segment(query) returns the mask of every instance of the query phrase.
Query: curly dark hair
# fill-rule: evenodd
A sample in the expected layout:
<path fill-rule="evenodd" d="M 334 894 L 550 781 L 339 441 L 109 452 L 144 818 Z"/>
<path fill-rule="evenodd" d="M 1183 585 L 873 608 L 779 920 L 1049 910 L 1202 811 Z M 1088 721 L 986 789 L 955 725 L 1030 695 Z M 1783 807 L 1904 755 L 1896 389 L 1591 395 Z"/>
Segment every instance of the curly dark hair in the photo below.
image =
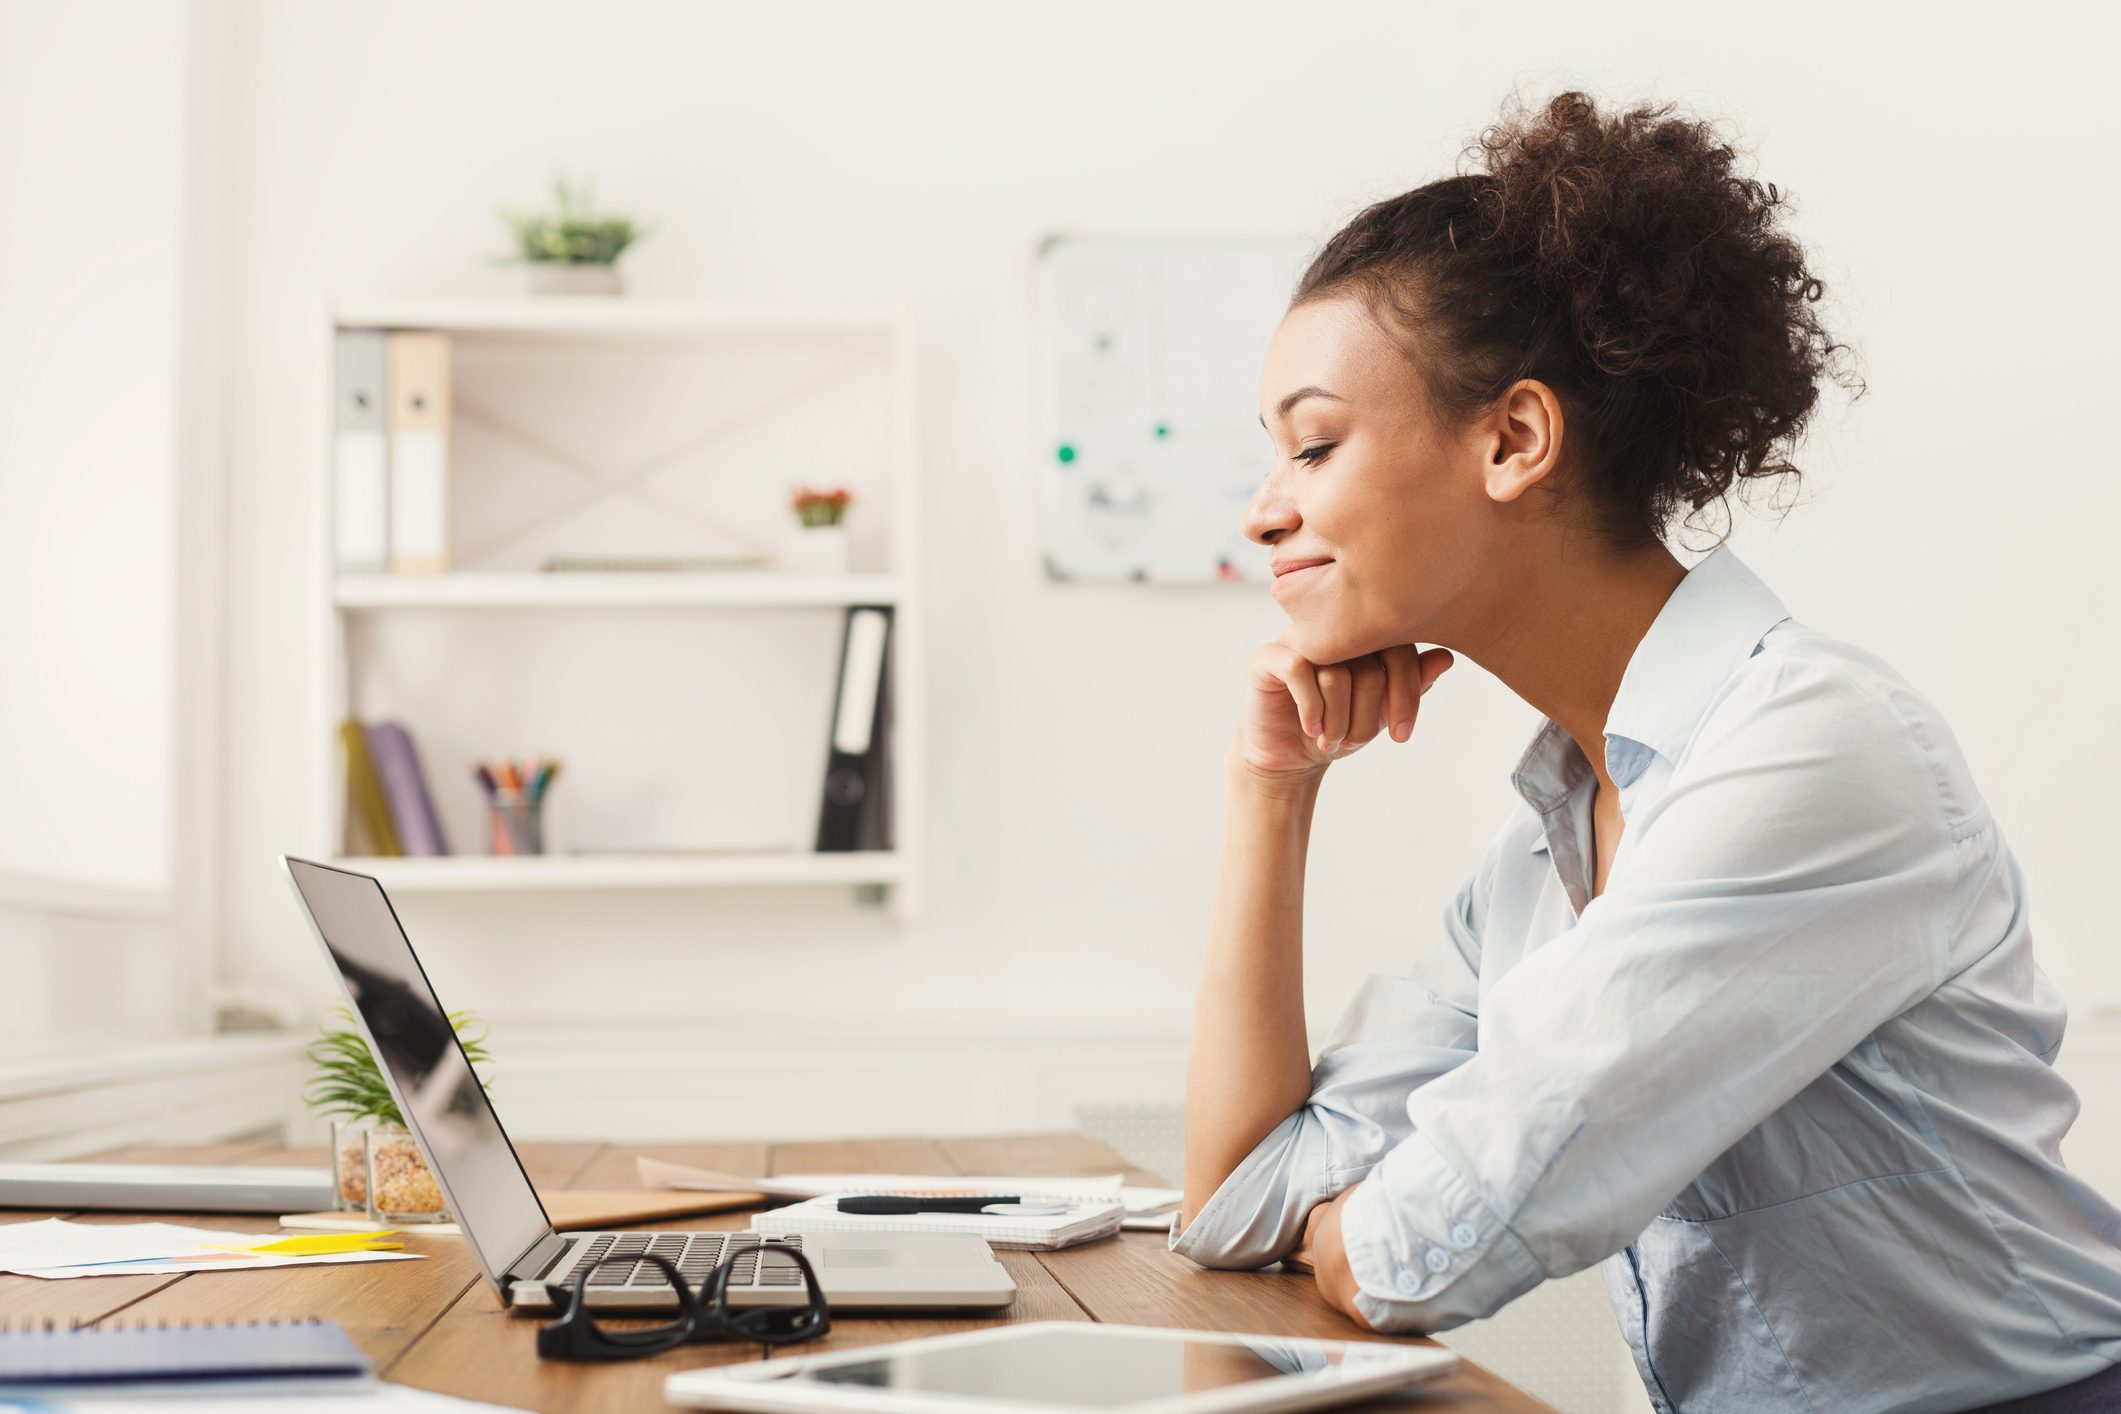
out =
<path fill-rule="evenodd" d="M 1735 486 L 1799 473 L 1786 454 L 1803 433 L 1826 376 L 1861 396 L 1849 349 L 1828 336 L 1815 307 L 1824 290 L 1799 245 L 1779 224 L 1788 200 L 1777 188 L 1738 173 L 1739 154 L 1706 122 L 1674 116 L 1674 105 L 1641 105 L 1607 116 L 1582 92 L 1569 91 L 1531 112 L 1516 102 L 1468 148 L 1460 173 L 1366 208 L 1326 244 L 1301 278 L 1291 305 L 1353 293 L 1407 345 L 1434 407 L 1456 419 L 1487 409 L 1518 379 L 1538 379 L 1553 388 L 1568 414 L 1565 474 L 1587 496 L 1594 524 L 1622 547 L 1661 541 L 1676 516 L 1724 507 Z"/>

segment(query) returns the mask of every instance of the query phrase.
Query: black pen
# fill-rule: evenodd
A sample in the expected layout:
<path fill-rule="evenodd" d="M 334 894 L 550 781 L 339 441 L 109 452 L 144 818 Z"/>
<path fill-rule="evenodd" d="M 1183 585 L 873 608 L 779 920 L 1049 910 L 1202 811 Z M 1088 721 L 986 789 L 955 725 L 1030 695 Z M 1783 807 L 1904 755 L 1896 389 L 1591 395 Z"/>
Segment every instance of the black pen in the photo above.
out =
<path fill-rule="evenodd" d="M 1018 1204 L 1023 1200 L 1017 1195 L 979 1195 L 936 1197 L 923 1197 L 884 1195 L 842 1197 L 837 1200 L 837 1210 L 844 1213 L 876 1215 L 902 1215 L 926 1212 L 949 1213 L 978 1213 L 989 1205 Z"/>

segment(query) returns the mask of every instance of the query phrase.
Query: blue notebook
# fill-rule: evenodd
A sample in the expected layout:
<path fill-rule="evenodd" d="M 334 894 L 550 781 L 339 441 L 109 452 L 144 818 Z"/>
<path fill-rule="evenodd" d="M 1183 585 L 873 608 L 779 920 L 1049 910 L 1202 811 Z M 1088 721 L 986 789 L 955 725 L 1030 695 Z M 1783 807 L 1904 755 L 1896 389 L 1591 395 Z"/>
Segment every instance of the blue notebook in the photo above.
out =
<path fill-rule="evenodd" d="M 371 1362 L 336 1323 L 308 1322 L 214 1325 L 124 1325 L 0 1329 L 0 1396 L 29 1387 L 154 1384 L 179 1387 L 293 1381 L 336 1387 L 364 1382 L 371 1373 Z"/>

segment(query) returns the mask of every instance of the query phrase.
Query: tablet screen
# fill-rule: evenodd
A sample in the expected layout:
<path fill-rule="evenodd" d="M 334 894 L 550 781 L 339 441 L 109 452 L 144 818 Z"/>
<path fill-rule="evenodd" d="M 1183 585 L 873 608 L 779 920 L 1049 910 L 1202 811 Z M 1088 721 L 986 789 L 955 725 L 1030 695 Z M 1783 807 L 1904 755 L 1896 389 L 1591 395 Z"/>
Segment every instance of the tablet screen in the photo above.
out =
<path fill-rule="evenodd" d="M 977 1343 L 903 1347 L 867 1359 L 821 1366 L 775 1381 L 779 1385 L 815 1384 L 870 1387 L 907 1396 L 923 1395 L 1070 1408 L 1115 1409 L 1318 1370 L 1338 1370 L 1345 1358 L 1356 1367 L 1368 1366 L 1367 1353 L 1385 1356 L 1390 1347 L 1373 1352 L 1252 1336 L 1238 1342 L 1082 1327 L 1030 1329 L 1012 1337 Z"/>

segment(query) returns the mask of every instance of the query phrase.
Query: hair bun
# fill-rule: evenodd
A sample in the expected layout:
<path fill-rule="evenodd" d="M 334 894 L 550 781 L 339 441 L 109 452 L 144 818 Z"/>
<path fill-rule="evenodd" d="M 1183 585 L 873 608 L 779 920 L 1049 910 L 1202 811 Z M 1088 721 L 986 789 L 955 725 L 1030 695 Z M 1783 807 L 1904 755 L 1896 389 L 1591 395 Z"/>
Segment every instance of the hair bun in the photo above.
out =
<path fill-rule="evenodd" d="M 1803 248 L 1780 224 L 1788 202 L 1777 188 L 1740 173 L 1740 154 L 1707 122 L 1675 115 L 1674 105 L 1640 105 L 1607 115 L 1586 94 L 1570 90 L 1533 109 L 1515 103 L 1468 148 L 1461 173 L 1375 204 L 1327 243 L 1298 286 L 1296 302 L 1358 288 L 1399 316 L 1440 407 L 1462 416 L 1491 403 L 1519 378 L 1544 380 L 1571 403 L 1570 455 L 1578 482 L 1608 533 L 1622 542 L 1661 537 L 1673 516 L 1718 504 L 1741 482 L 1797 473 L 1786 457 L 1815 408 L 1821 380 L 1841 376 L 1847 349 L 1830 338 L 1816 311 L 1824 286 L 1808 269 Z"/>
<path fill-rule="evenodd" d="M 1828 336 L 1812 307 L 1824 293 L 1798 242 L 1779 226 L 1788 199 L 1773 185 L 1740 174 L 1740 154 L 1706 122 L 1677 117 L 1673 104 L 1641 105 L 1606 116 L 1586 94 L 1570 90 L 1529 113 L 1520 108 L 1484 130 L 1470 150 L 1486 171 L 1475 198 L 1490 237 L 1504 242 L 1524 263 L 1525 276 L 1561 301 L 1584 359 L 1602 375 L 1661 384 L 1672 406 L 1685 474 L 1671 488 L 1670 503 L 1698 510 L 1720 499 L 1741 479 L 1795 472 L 1777 450 L 1800 433 L 1816 402 L 1817 386 L 1845 350 Z"/>

